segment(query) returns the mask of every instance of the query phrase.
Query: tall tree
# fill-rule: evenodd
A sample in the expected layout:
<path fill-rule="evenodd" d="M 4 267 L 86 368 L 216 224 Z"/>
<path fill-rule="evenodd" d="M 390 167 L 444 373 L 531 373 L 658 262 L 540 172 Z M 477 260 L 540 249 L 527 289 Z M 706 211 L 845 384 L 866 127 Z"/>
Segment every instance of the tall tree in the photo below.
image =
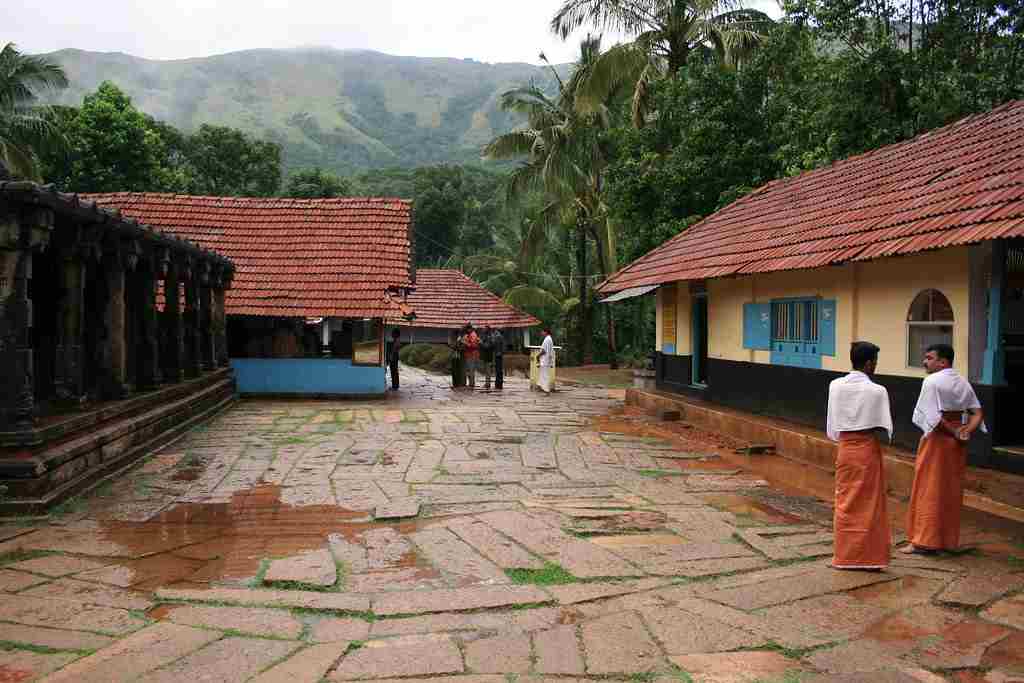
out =
<path fill-rule="evenodd" d="M 272 196 L 277 193 L 281 182 L 281 147 L 275 143 L 254 138 L 239 130 L 228 127 L 203 124 L 189 139 L 189 158 L 195 171 L 194 185 L 192 191 L 197 194 L 224 196 Z"/>
<path fill-rule="evenodd" d="M 600 270 L 606 275 L 615 269 L 615 240 L 603 201 L 603 173 L 607 162 L 601 136 L 608 124 L 608 113 L 604 105 L 589 113 L 581 113 L 575 105 L 578 86 L 600 55 L 600 38 L 589 36 L 581 43 L 581 56 L 569 81 L 565 83 L 551 67 L 559 88 L 557 96 L 551 98 L 536 84 L 503 92 L 501 104 L 503 109 L 527 116 L 528 126 L 497 137 L 485 147 L 484 156 L 491 159 L 525 159 L 508 178 L 510 196 L 520 196 L 529 191 L 538 190 L 546 194 L 551 202 L 550 210 L 561 213 L 576 229 L 576 270 L 579 304 L 581 362 L 588 362 L 591 356 L 592 330 L 592 306 L 588 295 L 587 238 L 593 236 L 598 249 Z M 615 355 L 613 322 L 610 317 L 609 341 L 613 360 Z"/>
<path fill-rule="evenodd" d="M 637 126 L 643 125 L 649 109 L 649 90 L 653 82 L 684 67 L 692 53 L 699 52 L 707 59 L 735 65 L 747 59 L 774 23 L 764 12 L 743 7 L 739 0 L 565 0 L 550 22 L 552 31 L 564 39 L 584 25 L 600 31 L 615 31 L 632 37 L 632 42 L 617 45 L 600 55 L 581 82 L 578 103 L 583 109 L 599 106 L 624 88 L 632 90 L 632 117 Z"/>
<path fill-rule="evenodd" d="M 13 43 L 7 43 L 0 52 L 0 165 L 5 166 L 13 175 L 38 179 L 37 155 L 42 152 L 62 151 L 66 146 L 66 142 L 58 127 L 54 125 L 48 109 L 37 104 L 38 96 L 42 90 L 65 88 L 68 84 L 68 79 L 60 66 L 41 57 L 28 56 L 20 53 Z"/>
<path fill-rule="evenodd" d="M 344 197 L 352 194 L 352 182 L 347 178 L 340 177 L 318 167 L 311 169 L 305 169 L 293 172 L 288 178 L 281 196 L 303 198 L 321 198 Z"/>

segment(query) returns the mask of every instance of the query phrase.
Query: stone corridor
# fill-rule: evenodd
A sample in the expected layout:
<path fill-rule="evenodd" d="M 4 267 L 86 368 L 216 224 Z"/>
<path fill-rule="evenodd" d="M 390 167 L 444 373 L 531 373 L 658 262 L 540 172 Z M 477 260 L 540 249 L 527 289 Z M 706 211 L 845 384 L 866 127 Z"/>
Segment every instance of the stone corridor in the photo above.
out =
<path fill-rule="evenodd" d="M 684 427 L 673 440 L 651 436 L 643 417 L 624 413 L 621 391 L 569 385 L 551 397 L 530 392 L 523 379 L 509 379 L 504 392 L 451 392 L 444 379 L 404 369 L 402 393 L 377 402 L 244 401 L 85 498 L 67 505 L 48 521 L 0 522 L 0 681 L 244 681 L 449 680 L 453 683 L 598 680 L 728 682 L 861 681 L 1022 681 L 1024 671 L 1024 536 L 978 524 L 964 530 L 969 551 L 952 557 L 897 557 L 887 572 L 837 572 L 825 567 L 832 548 L 827 502 L 786 493 L 728 458 L 739 443 Z"/>

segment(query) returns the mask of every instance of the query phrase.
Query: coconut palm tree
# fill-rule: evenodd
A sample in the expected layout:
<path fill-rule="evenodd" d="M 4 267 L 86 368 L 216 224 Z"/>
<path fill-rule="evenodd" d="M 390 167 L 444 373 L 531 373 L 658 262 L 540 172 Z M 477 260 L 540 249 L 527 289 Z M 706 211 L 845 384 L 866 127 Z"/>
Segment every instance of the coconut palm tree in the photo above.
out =
<path fill-rule="evenodd" d="M 485 159 L 525 159 L 511 174 L 508 187 L 510 196 L 514 198 L 535 190 L 543 192 L 550 202 L 547 212 L 576 226 L 576 273 L 581 325 L 581 358 L 590 358 L 591 323 L 590 306 L 587 294 L 588 276 L 587 267 L 588 237 L 593 237 L 597 246 L 601 272 L 609 276 L 616 268 L 615 238 L 603 199 L 603 174 L 608 162 L 600 135 L 609 125 L 608 109 L 602 104 L 582 113 L 576 105 L 576 93 L 600 55 L 600 37 L 589 36 L 581 42 L 581 57 L 567 83 L 549 63 L 548 65 L 558 86 L 558 95 L 550 96 L 534 84 L 502 93 L 501 104 L 503 109 L 526 115 L 528 125 L 495 138 L 484 149 Z M 613 360 L 615 355 L 614 323 L 610 321 L 609 340 Z"/>
<path fill-rule="evenodd" d="M 610 95 L 624 88 L 632 89 L 632 112 L 634 123 L 639 127 L 646 120 L 649 90 L 653 81 L 682 68 L 694 51 L 725 64 L 737 65 L 745 60 L 763 39 L 774 22 L 764 12 L 742 7 L 740 0 L 565 0 L 550 22 L 552 31 L 564 39 L 586 24 L 600 31 L 613 31 L 631 36 L 632 42 L 617 45 L 600 55 L 581 82 L 577 100 L 578 106 L 587 111 L 605 102 Z"/>
<path fill-rule="evenodd" d="M 36 151 L 61 149 L 65 144 L 65 139 L 49 117 L 49 108 L 35 104 L 40 92 L 47 89 L 65 88 L 68 84 L 68 79 L 62 68 L 45 58 L 25 55 L 19 52 L 14 43 L 7 43 L 0 52 L 0 165 L 5 166 L 15 176 L 37 179 Z"/>

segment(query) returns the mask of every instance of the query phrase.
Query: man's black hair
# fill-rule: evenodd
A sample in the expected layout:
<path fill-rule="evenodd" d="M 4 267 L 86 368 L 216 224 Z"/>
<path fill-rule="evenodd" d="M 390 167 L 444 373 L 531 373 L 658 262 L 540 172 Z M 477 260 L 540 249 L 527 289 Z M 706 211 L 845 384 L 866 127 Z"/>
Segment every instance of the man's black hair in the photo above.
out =
<path fill-rule="evenodd" d="M 926 352 L 935 352 L 938 358 L 947 360 L 952 368 L 954 363 L 955 355 L 954 349 L 951 345 L 942 343 L 936 343 L 927 347 Z"/>
<path fill-rule="evenodd" d="M 866 364 L 871 361 L 877 361 L 880 349 L 877 345 L 864 341 L 858 341 L 851 344 L 850 357 L 851 363 L 854 370 L 863 370 Z"/>

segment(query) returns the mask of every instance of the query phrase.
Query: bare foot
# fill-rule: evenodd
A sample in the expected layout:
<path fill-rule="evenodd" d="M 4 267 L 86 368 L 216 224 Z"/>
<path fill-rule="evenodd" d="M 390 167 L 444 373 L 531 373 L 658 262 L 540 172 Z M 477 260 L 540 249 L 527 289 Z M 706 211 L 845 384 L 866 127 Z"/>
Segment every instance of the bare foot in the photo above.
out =
<path fill-rule="evenodd" d="M 900 553 L 906 554 L 929 555 L 933 555 L 937 553 L 937 551 L 931 549 L 919 547 L 912 544 L 907 544 L 907 545 L 898 549 Z"/>

